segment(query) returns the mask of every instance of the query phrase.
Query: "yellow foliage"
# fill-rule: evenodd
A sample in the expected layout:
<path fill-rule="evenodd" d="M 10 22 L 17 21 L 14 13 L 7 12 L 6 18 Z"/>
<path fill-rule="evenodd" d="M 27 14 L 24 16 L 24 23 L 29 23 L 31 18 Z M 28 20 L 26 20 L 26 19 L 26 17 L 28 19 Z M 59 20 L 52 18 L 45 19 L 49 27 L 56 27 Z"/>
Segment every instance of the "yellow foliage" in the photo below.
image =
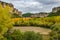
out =
<path fill-rule="evenodd" d="M 2 36 L 3 38 L 3 36 L 8 30 L 9 29 L 12 27 L 11 18 L 10 14 L 10 10 L 9 6 L 7 6 L 3 8 L 1 4 L 0 5 L 0 36 L 1 34 L 0 38 L 0 40 Z"/>
<path fill-rule="evenodd" d="M 33 18 L 14 18 L 10 21 L 14 22 L 22 20 L 29 20 Z"/>
<path fill-rule="evenodd" d="M 55 16 L 53 17 L 40 18 L 13 18 L 11 21 L 16 25 L 22 26 L 21 25 L 23 26 L 24 25 L 28 26 L 26 25 L 31 26 L 31 25 L 36 26 L 40 26 L 44 27 L 49 28 L 56 23 L 60 23 L 60 16 Z"/>

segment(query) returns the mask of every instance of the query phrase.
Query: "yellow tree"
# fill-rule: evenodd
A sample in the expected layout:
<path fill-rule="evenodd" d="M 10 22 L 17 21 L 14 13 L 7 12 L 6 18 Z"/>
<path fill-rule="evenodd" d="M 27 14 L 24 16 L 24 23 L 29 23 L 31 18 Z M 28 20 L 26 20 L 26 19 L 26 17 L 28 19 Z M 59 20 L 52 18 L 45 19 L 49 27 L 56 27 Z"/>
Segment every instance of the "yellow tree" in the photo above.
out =
<path fill-rule="evenodd" d="M 2 39 L 1 38 L 3 38 L 3 36 L 2 35 L 6 33 L 12 26 L 10 13 L 10 10 L 9 6 L 7 6 L 3 8 L 1 4 L 0 5 L 0 36 L 0 40 L 4 40 Z"/>

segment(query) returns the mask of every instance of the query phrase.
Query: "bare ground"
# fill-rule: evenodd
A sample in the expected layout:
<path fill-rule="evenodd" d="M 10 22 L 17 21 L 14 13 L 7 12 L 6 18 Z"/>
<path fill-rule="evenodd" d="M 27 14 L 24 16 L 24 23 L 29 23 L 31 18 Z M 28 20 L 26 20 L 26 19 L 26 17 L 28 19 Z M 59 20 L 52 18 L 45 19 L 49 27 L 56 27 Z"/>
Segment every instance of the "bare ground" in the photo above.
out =
<path fill-rule="evenodd" d="M 44 28 L 40 27 L 13 27 L 13 29 L 17 29 L 21 31 L 22 32 L 29 31 L 33 31 L 37 33 L 38 32 L 41 34 L 46 34 L 44 35 L 50 34 L 48 33 L 52 31 L 49 29 Z"/>

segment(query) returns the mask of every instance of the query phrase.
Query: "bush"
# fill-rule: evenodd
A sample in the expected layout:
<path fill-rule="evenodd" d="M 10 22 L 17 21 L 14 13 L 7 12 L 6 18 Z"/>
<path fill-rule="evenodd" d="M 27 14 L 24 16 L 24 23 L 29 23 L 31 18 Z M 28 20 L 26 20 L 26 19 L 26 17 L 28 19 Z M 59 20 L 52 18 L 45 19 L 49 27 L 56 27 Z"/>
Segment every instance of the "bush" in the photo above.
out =
<path fill-rule="evenodd" d="M 14 13 L 10 14 L 12 15 L 11 18 L 20 18 L 22 17 L 18 14 Z"/>
<path fill-rule="evenodd" d="M 60 23 L 57 23 L 52 26 L 51 27 L 52 30 L 55 31 L 60 31 Z"/>
<path fill-rule="evenodd" d="M 12 32 L 8 32 L 4 35 L 7 39 L 8 40 L 22 40 L 23 38 L 22 39 L 22 34 L 19 30 L 15 30 L 11 33 Z"/>
<path fill-rule="evenodd" d="M 15 40 L 22 40 L 23 38 L 22 37 L 22 33 L 18 30 L 14 30 L 12 34 L 12 39 Z"/>
<path fill-rule="evenodd" d="M 18 20 L 14 22 L 15 24 L 13 25 L 20 26 L 33 26 L 40 27 L 49 28 L 56 23 L 60 23 L 60 16 L 53 16 L 55 17 L 51 17 L 41 18 L 32 18 L 28 20 L 27 21 L 25 17 L 25 19 L 21 18 L 24 20 Z"/>
<path fill-rule="evenodd" d="M 40 33 L 36 33 L 32 31 L 20 32 L 19 30 L 15 30 L 11 33 L 9 33 L 9 32 L 4 35 L 7 39 L 8 40 L 42 40 L 42 35 Z"/>
<path fill-rule="evenodd" d="M 32 31 L 28 31 L 24 33 L 24 40 L 42 40 L 42 35 L 40 33 L 36 33 Z"/>
<path fill-rule="evenodd" d="M 55 24 L 51 27 L 52 31 L 50 34 L 50 40 L 60 40 L 60 23 L 57 23 Z"/>

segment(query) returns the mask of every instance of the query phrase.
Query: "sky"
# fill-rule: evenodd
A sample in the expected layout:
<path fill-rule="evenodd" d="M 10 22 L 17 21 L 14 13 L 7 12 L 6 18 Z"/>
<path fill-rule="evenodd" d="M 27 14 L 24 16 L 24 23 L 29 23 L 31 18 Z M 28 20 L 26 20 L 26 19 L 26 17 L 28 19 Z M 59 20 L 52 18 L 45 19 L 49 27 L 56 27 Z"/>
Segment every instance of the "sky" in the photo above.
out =
<path fill-rule="evenodd" d="M 42 12 L 51 12 L 52 10 L 52 8 L 60 6 L 60 0 L 0 0 L 0 1 L 9 2 L 7 3 L 12 3 L 14 6 L 16 8 L 20 11 L 24 12 L 22 13 L 29 12 L 35 13 Z"/>

